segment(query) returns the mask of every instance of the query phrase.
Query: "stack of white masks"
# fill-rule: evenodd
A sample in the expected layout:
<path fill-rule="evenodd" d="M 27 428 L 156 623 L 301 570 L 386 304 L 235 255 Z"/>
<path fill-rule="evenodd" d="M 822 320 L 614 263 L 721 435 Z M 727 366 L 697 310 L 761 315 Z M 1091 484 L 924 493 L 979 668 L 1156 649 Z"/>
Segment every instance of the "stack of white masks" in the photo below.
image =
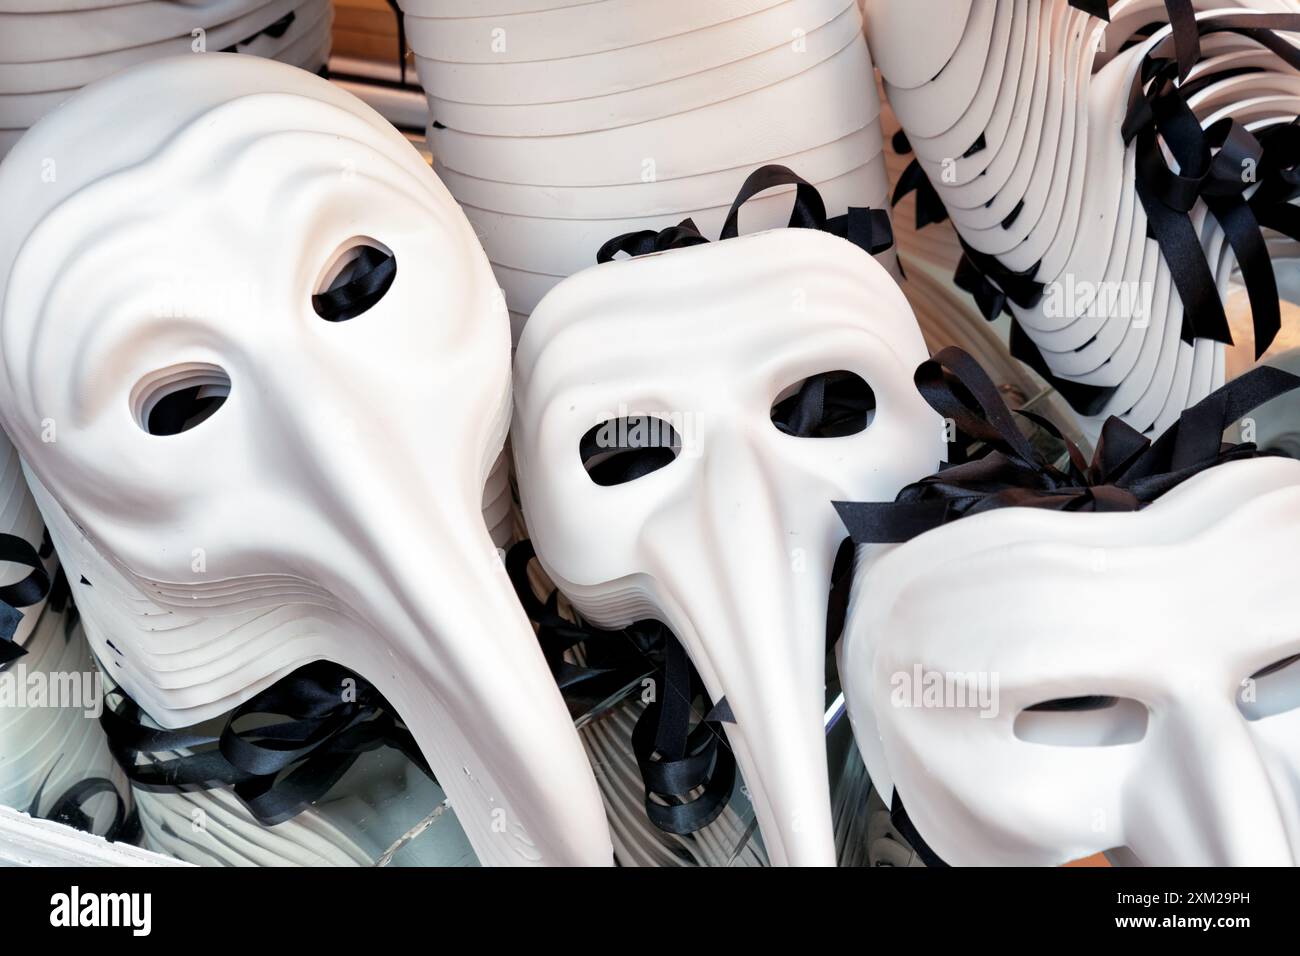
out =
<path fill-rule="evenodd" d="M 103 690 L 84 637 L 68 607 L 65 595 L 11 609 L 20 615 L 10 639 L 0 644 L 0 755 L 0 804 L 41 815 L 51 811 L 71 788 L 84 781 L 103 778 L 127 801 L 124 780 L 109 754 L 97 720 Z M 46 585 L 56 579 L 58 561 L 52 547 L 45 541 L 44 524 L 24 478 L 18 453 L 5 437 L 0 434 L 0 532 L 30 546 L 38 568 L 19 562 L 0 562 L 0 587 L 9 588 L 40 572 Z M 92 822 L 104 832 L 112 821 L 116 804 L 109 798 L 91 797 Z M 31 593 L 49 593 L 48 586 L 40 586 Z"/>
<path fill-rule="evenodd" d="M 257 819 L 229 789 L 151 789 L 135 786 L 132 791 L 139 814 L 143 846 L 198 865 L 243 866 L 474 866 L 478 862 L 440 787 L 401 755 L 387 749 L 366 753 L 316 804 L 280 823 L 268 825 Z"/>
<path fill-rule="evenodd" d="M 329 59 L 333 15 L 330 0 L 199 0 L 177 3 L 166 0 L 0 0 L 0 158 L 7 152 L 27 128 L 70 97 L 80 87 L 136 64 L 178 54 L 226 51 L 273 58 L 317 73 Z"/>
<path fill-rule="evenodd" d="M 515 368 L 516 419 L 511 439 L 523 508 L 539 561 L 561 592 L 588 621 L 612 629 L 649 617 L 665 622 L 690 655 L 712 702 L 726 701 L 734 718 L 726 733 L 754 805 L 766 852 L 775 865 L 835 863 L 823 721 L 827 601 L 834 558 L 844 534 L 830 503 L 849 490 L 886 498 L 936 465 L 944 453 L 942 424 L 916 393 L 911 374 L 926 351 L 911 310 L 888 272 L 857 246 L 823 232 L 792 227 L 595 266 L 564 281 L 538 306 L 519 343 Z M 776 421 L 784 408 L 839 372 L 838 383 L 868 391 L 871 409 L 858 427 L 827 438 L 781 430 Z M 644 446 L 652 438 L 654 460 L 621 455 L 619 446 Z M 624 459 L 638 462 L 627 476 L 610 475 Z"/>
<path fill-rule="evenodd" d="M 17 618 L 5 644 L 0 644 L 0 664 L 17 657 L 17 647 L 26 650 L 45 606 L 45 599 L 58 567 L 58 559 L 46 536 L 43 520 L 26 482 L 18 453 L 6 437 L 0 432 L 0 534 L 7 535 L 15 548 L 26 552 L 28 562 L 0 560 L 0 588 L 13 599 L 13 604 L 6 604 L 5 614 Z M 26 603 L 33 597 L 40 597 L 35 603 Z M 32 575 L 40 576 L 38 583 Z"/>
<path fill-rule="evenodd" d="M 664 229 L 690 216 L 706 236 L 716 237 L 741 181 L 767 162 L 785 165 L 819 188 L 832 217 L 852 206 L 882 208 L 887 194 L 876 88 L 856 0 L 670 0 L 648 5 L 638 0 L 405 0 L 406 29 L 433 120 L 428 137 L 436 168 L 478 232 L 509 304 L 516 330 L 557 281 L 594 263 L 597 250 L 612 236 L 643 229 Z M 787 203 L 779 193 L 750 204 L 747 230 L 783 226 Z M 881 257 L 891 269 L 896 261 L 891 250 Z"/>
<path fill-rule="evenodd" d="M 80 626 L 76 622 L 75 611 L 47 606 L 24 643 L 26 654 L 0 669 L 0 804 L 41 816 L 57 816 L 62 805 L 85 814 L 89 829 L 105 835 L 130 812 L 130 793 L 125 777 L 110 752 L 98 719 L 104 699 L 104 685 Z"/>
<path fill-rule="evenodd" d="M 1093 389 L 1075 402 L 1084 432 L 1094 440 L 1106 418 L 1115 414 L 1140 431 L 1156 435 L 1225 380 L 1224 344 L 1209 337 L 1183 340 L 1184 308 L 1165 255 L 1147 234 L 1148 218 L 1135 186 L 1137 144 L 1126 145 L 1122 130 L 1144 56 L 1154 50 L 1170 56 L 1174 45 L 1167 27 L 1146 39 L 1139 30 L 1168 19 L 1163 0 L 1122 0 L 1111 7 L 1109 25 L 1063 0 L 992 0 L 957 4 L 867 0 L 867 30 L 890 100 L 921 166 L 966 245 L 1006 274 L 1021 275 L 1044 288 L 1041 300 L 1021 303 L 1006 280 L 1014 316 L 1051 377 Z M 1239 34 L 1220 33 L 1201 38 L 1201 57 L 1185 81 L 1189 105 L 1204 128 L 1228 116 L 1252 131 L 1290 122 L 1300 111 L 1300 76 L 1276 54 Z M 1190 217 L 1217 295 L 1223 299 L 1238 262 L 1217 220 L 1198 199 Z M 1292 0 L 1196 0 L 1199 18 L 1300 11 Z"/>
<path fill-rule="evenodd" d="M 0 169 L 0 202 L 9 217 L 0 244 L 0 419 L 18 447 L 98 658 L 151 719 L 163 728 L 185 727 L 222 715 L 309 662 L 327 660 L 367 678 L 400 716 L 444 788 L 479 860 L 485 864 L 610 863 L 612 854 L 599 792 L 570 718 L 510 584 L 482 513 L 486 483 L 504 442 L 510 415 L 510 328 L 486 259 L 456 204 L 407 140 L 370 108 L 315 75 L 264 59 L 208 53 L 145 64 L 89 87 L 35 127 Z M 33 191 L 24 170 L 40 156 L 70 157 L 55 180 Z"/>

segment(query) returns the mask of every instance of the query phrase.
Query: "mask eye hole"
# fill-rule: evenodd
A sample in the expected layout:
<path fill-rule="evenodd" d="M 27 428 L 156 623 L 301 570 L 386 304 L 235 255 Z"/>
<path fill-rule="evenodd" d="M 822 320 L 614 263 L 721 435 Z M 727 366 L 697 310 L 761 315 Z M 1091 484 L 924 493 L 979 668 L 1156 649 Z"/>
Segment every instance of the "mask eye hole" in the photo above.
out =
<path fill-rule="evenodd" d="M 1246 719 L 1253 721 L 1283 713 L 1300 707 L 1300 653 L 1280 660 L 1254 673 L 1243 684 L 1237 695 L 1238 708 Z"/>
<path fill-rule="evenodd" d="M 610 419 L 595 426 L 582 437 L 579 450 L 584 467 L 593 482 L 601 486 L 615 486 L 643 477 L 672 463 L 681 452 L 682 443 L 677 431 L 667 419 L 647 415 Z"/>
<path fill-rule="evenodd" d="M 134 417 L 141 428 L 151 435 L 163 436 L 174 435 L 192 429 L 208 419 L 224 404 L 231 390 L 231 378 L 221 367 L 207 363 L 188 363 L 161 370 L 148 376 L 138 384 L 132 395 Z"/>
<path fill-rule="evenodd" d="M 372 308 L 387 294 L 396 276 L 396 260 L 391 250 L 374 240 L 358 238 L 346 243 L 335 253 L 322 273 L 312 297 L 312 305 L 317 315 L 328 322 L 342 322 L 355 318 Z"/>
<path fill-rule="evenodd" d="M 815 375 L 790 385 L 779 394 L 771 407 L 770 416 L 773 423 L 782 433 L 795 437 L 814 438 L 844 437 L 864 431 L 875 417 L 876 398 L 867 381 L 852 372 L 837 370 Z"/>
<path fill-rule="evenodd" d="M 1135 699 L 1104 696 L 1081 696 L 1048 700 L 1024 709 L 1014 720 L 1014 733 L 1021 741 L 1058 746 L 1095 747 L 1136 743 L 1146 735 L 1149 717 L 1148 707 Z"/>

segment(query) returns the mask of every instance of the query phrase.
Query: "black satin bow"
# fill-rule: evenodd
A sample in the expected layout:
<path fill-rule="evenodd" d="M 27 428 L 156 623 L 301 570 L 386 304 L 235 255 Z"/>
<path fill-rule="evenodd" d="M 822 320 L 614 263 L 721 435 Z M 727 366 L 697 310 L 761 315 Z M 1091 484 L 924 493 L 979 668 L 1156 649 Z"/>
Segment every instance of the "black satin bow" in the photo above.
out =
<path fill-rule="evenodd" d="M 668 628 L 656 620 L 642 620 L 614 632 L 564 618 L 558 610 L 558 592 L 552 592 L 544 602 L 536 596 L 526 572 L 536 553 L 528 540 L 515 544 L 507 554 L 506 567 L 521 602 L 536 626 L 543 653 L 575 719 L 618 702 L 631 687 L 655 676 L 656 698 L 642 711 L 633 729 L 632 746 L 642 777 L 647 815 L 657 828 L 680 836 L 696 832 L 715 820 L 729 802 L 735 778 L 735 763 L 721 724 L 732 719 L 724 701 L 711 706 L 698 674 L 682 646 Z M 691 724 L 697 699 L 707 711 L 704 718 Z M 581 648 L 584 664 L 574 663 L 570 651 Z"/>
<path fill-rule="evenodd" d="M 16 564 L 31 569 L 19 582 L 0 587 L 0 669 L 25 654 L 25 650 L 14 641 L 14 636 L 23 616 L 21 609 L 40 603 L 48 596 L 51 588 L 51 581 L 45 570 L 41 554 L 27 541 L 15 534 L 0 534 L 0 561 Z"/>
<path fill-rule="evenodd" d="M 969 461 L 946 468 L 903 489 L 894 502 L 834 504 L 855 543 L 901 542 L 960 517 L 1004 507 L 1029 507 L 1068 511 L 1136 511 L 1191 477 L 1217 464 L 1263 455 L 1252 443 L 1226 444 L 1221 441 L 1225 429 L 1257 406 L 1300 386 L 1300 377 L 1269 366 L 1259 367 L 1234 380 L 1183 412 L 1178 422 L 1153 442 L 1115 416 L 1107 419 L 1091 462 L 1048 420 L 1023 410 L 1019 413 L 1065 444 L 1069 461 L 1062 470 L 1040 458 L 984 370 L 965 351 L 951 346 L 917 368 L 914 382 L 929 405 L 963 433 L 984 444 L 980 453 Z"/>
<path fill-rule="evenodd" d="M 1087 385 L 1059 377 L 1052 371 L 1038 346 L 1023 329 L 1011 308 L 1011 303 L 1026 309 L 1034 308 L 1041 301 L 1046 287 L 1035 280 L 1038 264 L 1022 272 L 1013 272 L 993 256 L 981 253 L 960 240 L 964 251 L 954 275 L 954 284 L 973 297 L 980 313 L 991 322 L 1005 312 L 1011 319 L 1009 349 L 1012 356 L 1027 365 L 1056 390 L 1072 409 L 1081 415 L 1095 416 L 1104 410 L 1117 388 Z"/>
<path fill-rule="evenodd" d="M 1257 171 L 1258 186 L 1249 203 L 1259 224 L 1300 241 L 1300 210 L 1291 201 L 1300 196 L 1300 117 L 1289 123 L 1272 125 L 1258 131 L 1256 135 L 1262 149 L 1262 154 Z"/>
<path fill-rule="evenodd" d="M 1035 308 L 1043 297 L 1045 285 L 1034 279 L 1041 264 L 1036 263 L 1024 272 L 1016 272 L 1006 267 L 994 256 L 977 251 L 959 238 L 963 252 L 954 275 L 954 284 L 974 297 L 982 315 L 991 321 L 1004 311 L 1015 318 L 1008 303 L 1027 309 Z"/>
<path fill-rule="evenodd" d="M 320 661 L 301 667 L 224 716 L 222 729 L 215 734 L 198 726 L 164 731 L 145 725 L 140 707 L 119 688 L 113 692 L 123 699 L 119 708 L 105 707 L 100 719 L 114 757 L 133 784 L 146 789 L 168 791 L 187 786 L 209 789 L 228 786 L 256 819 L 264 825 L 275 825 L 294 817 L 327 793 L 362 754 L 383 747 L 394 747 L 428 776 L 433 775 L 412 736 L 379 692 L 361 677 L 331 662 Z M 265 717 L 288 718 L 259 723 Z M 237 724 L 255 724 L 240 730 Z"/>
<path fill-rule="evenodd" d="M 846 239 L 873 255 L 883 252 L 893 245 L 893 233 L 888 214 L 883 210 L 850 207 L 845 215 L 828 218 L 824 202 L 816 187 L 804 180 L 787 167 L 774 164 L 757 169 L 747 177 L 732 205 L 719 237 L 719 242 L 739 236 L 739 211 L 751 198 L 771 188 L 787 185 L 796 186 L 796 196 L 788 226 L 792 228 L 808 228 L 827 232 Z M 597 251 L 597 263 L 610 262 L 621 252 L 634 257 L 708 242 L 691 218 L 687 218 L 677 225 L 660 231 L 646 230 L 626 233 L 610 239 Z"/>
<path fill-rule="evenodd" d="M 891 199 L 891 207 L 896 207 L 904 197 L 916 192 L 915 227 L 918 231 L 933 223 L 939 223 L 949 219 L 945 205 L 917 159 L 913 159 L 900 176 Z M 905 138 L 902 143 L 896 142 L 896 146 L 906 144 Z"/>
<path fill-rule="evenodd" d="M 1182 87 L 1176 81 L 1186 75 L 1181 62 L 1158 55 L 1159 46 L 1144 58 L 1123 127 L 1124 142 L 1136 148 L 1136 190 L 1146 212 L 1150 234 L 1156 239 L 1184 306 L 1182 337 L 1187 343 L 1202 337 L 1229 344 L 1233 342 L 1217 284 L 1189 215 L 1198 199 L 1204 201 L 1222 228 L 1242 271 L 1251 306 L 1257 359 L 1265 352 L 1281 327 L 1277 286 L 1260 222 L 1286 220 L 1292 215 L 1277 209 L 1286 202 L 1276 188 L 1258 190 L 1248 203 L 1244 195 L 1256 181 L 1265 156 L 1262 143 L 1235 121 L 1225 118 L 1204 129 L 1186 102 L 1197 83 Z M 1270 48 L 1291 66 L 1300 68 L 1300 53 L 1274 31 L 1300 31 L 1300 15 L 1232 15 L 1191 22 L 1196 37 L 1217 32 L 1234 32 Z M 1277 137 L 1268 169 L 1273 172 L 1296 165 L 1296 140 Z M 1165 160 L 1162 141 L 1177 165 L 1177 173 Z"/>
<path fill-rule="evenodd" d="M 1037 346 L 1021 326 L 1011 307 L 1013 303 L 1025 309 L 1034 308 L 1042 299 L 1046 287 L 1034 279 L 1039 263 L 1024 272 L 1013 272 L 993 256 L 978 252 L 958 238 L 964 250 L 954 274 L 954 285 L 972 296 L 980 313 L 989 321 L 994 321 L 1004 313 L 1011 318 L 1010 354 L 1032 368 L 1061 395 L 1076 412 L 1085 415 L 1096 415 L 1103 409 L 1115 389 L 1084 385 L 1057 377 L 1052 371 Z"/>

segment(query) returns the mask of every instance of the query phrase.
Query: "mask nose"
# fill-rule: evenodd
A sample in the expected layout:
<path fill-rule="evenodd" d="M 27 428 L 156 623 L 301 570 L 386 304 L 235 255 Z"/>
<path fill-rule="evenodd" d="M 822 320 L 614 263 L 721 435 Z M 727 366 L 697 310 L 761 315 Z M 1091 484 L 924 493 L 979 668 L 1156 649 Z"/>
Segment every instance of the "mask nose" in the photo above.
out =
<path fill-rule="evenodd" d="M 831 865 L 835 863 L 823 726 L 825 682 L 825 618 L 834 542 L 817 522 L 794 521 L 798 508 L 787 509 L 774 470 L 745 435 L 711 434 L 705 460 L 700 463 L 701 491 L 646 530 L 656 566 L 654 575 L 665 584 L 668 623 L 689 652 L 714 702 L 725 698 L 736 721 L 727 734 L 752 798 L 768 854 L 775 865 Z M 828 495 L 825 504 L 828 526 L 835 518 Z"/>
<path fill-rule="evenodd" d="M 483 865 L 610 865 L 614 857 L 599 789 L 571 719 L 489 533 L 481 511 L 482 491 L 463 468 L 449 466 L 447 447 L 434 453 L 394 432 L 360 435 L 356 452 L 343 459 L 323 455 L 312 483 L 320 499 L 333 511 L 353 562 L 321 556 L 321 580 L 353 609 L 359 624 L 373 631 L 368 642 L 356 634 L 341 634 L 334 657 L 375 684 L 410 728 Z"/>
<path fill-rule="evenodd" d="M 1124 823 L 1134 853 L 1146 864 L 1210 866 L 1293 866 L 1298 861 L 1285 824 L 1286 816 L 1263 754 L 1234 702 L 1199 699 L 1178 704 L 1157 726 L 1164 738 L 1150 749 L 1164 756 L 1142 776 L 1142 789 L 1127 809 L 1132 818 Z"/>

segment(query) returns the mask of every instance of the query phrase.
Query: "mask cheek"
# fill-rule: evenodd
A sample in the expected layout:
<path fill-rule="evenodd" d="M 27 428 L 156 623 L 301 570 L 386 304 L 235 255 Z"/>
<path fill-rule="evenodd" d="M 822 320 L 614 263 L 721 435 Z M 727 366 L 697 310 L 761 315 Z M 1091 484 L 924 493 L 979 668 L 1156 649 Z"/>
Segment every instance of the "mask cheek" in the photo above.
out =
<path fill-rule="evenodd" d="M 912 822 L 934 852 L 952 865 L 1058 865 L 1124 844 L 1123 794 L 1140 749 L 1132 744 L 1112 746 L 1053 742 L 1024 739 L 1023 707 L 995 693 L 996 714 L 985 718 L 990 709 L 976 689 L 973 706 L 958 707 L 949 682 L 946 700 L 938 679 L 931 684 L 931 696 L 913 694 L 911 684 L 917 668 L 906 681 L 898 680 L 877 699 L 883 755 Z"/>
<path fill-rule="evenodd" d="M 583 463 L 579 448 L 580 430 L 558 429 L 566 438 L 540 443 L 539 459 L 520 464 L 516 470 L 531 477 L 520 485 L 524 516 L 535 538 L 546 542 L 544 558 L 552 571 L 578 586 L 626 576 L 644 570 L 628 558 L 637 551 L 640 541 L 662 520 L 667 505 L 677 496 L 690 467 L 687 461 L 675 460 L 654 472 L 608 485 L 598 484 Z M 514 445 L 517 462 L 527 445 L 519 440 Z"/>
<path fill-rule="evenodd" d="M 1293 855 L 1300 859 L 1300 757 L 1295 746 L 1295 741 L 1300 733 L 1300 709 L 1251 723 L 1249 730 L 1265 763 L 1273 792 L 1277 796 L 1288 837 L 1289 846 Z"/>

